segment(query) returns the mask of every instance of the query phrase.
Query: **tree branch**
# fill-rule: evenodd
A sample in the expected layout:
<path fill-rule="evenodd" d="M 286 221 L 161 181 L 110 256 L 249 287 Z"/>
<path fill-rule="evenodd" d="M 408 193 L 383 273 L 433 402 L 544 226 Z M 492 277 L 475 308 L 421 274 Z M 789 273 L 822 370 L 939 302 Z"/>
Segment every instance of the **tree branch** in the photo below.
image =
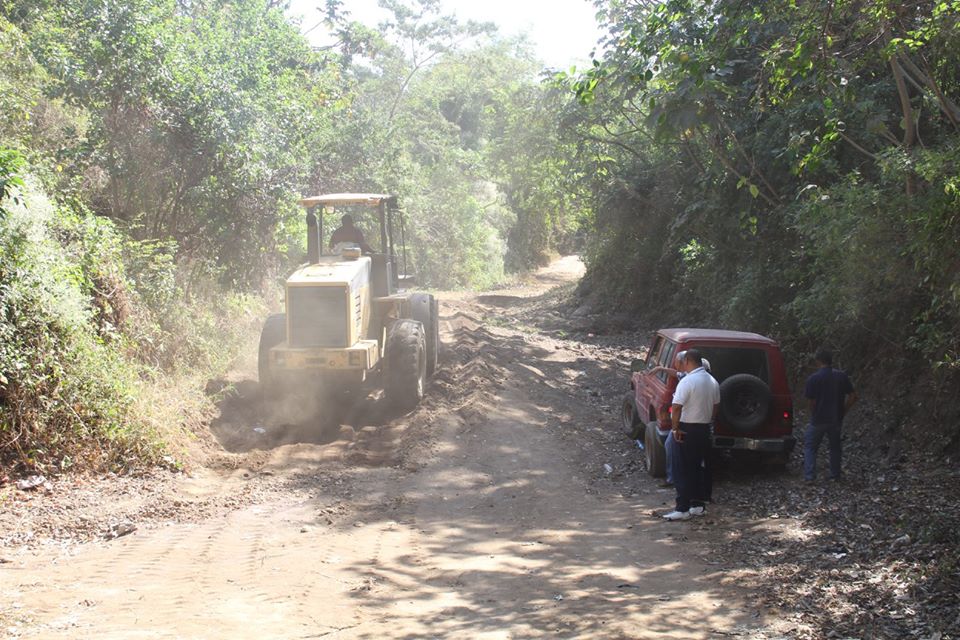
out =
<path fill-rule="evenodd" d="M 637 150 L 626 144 L 616 140 L 610 140 L 589 134 L 584 134 L 584 138 L 596 142 L 603 144 L 610 144 L 619 147 L 637 157 L 643 157 L 643 155 Z"/>
<path fill-rule="evenodd" d="M 764 175 L 756 166 L 753 160 L 752 156 L 748 155 L 743 148 L 733 130 L 718 116 L 718 120 L 732 139 L 736 148 L 748 163 L 751 168 L 751 175 L 757 175 L 773 197 L 779 201 L 781 197 L 774 187 L 769 183 Z"/>
<path fill-rule="evenodd" d="M 743 175 L 732 163 L 723 151 L 717 148 L 715 144 L 703 130 L 701 125 L 697 125 L 697 131 L 705 141 L 714 154 L 724 167 L 729 171 L 745 182 L 750 182 L 749 177 Z M 777 202 L 763 191 L 758 190 L 758 196 L 763 198 L 769 204 L 773 207 L 777 207 Z"/>
<path fill-rule="evenodd" d="M 890 63 L 894 78 L 903 117 L 903 125 L 904 132 L 901 144 L 903 148 L 908 150 L 913 147 L 915 140 L 915 129 L 910 98 L 906 84 L 903 70 L 895 58 L 891 58 Z"/>
<path fill-rule="evenodd" d="M 843 132 L 838 132 L 841 138 L 843 139 L 856 149 L 870 158 L 875 161 L 879 161 L 879 157 L 875 154 L 867 150 L 863 147 L 857 143 Z"/>
<path fill-rule="evenodd" d="M 960 108 L 954 102 L 944 95 L 938 84 L 933 80 L 932 76 L 925 73 L 914 63 L 906 53 L 901 51 L 897 53 L 897 59 L 905 70 L 910 72 L 904 76 L 913 83 L 921 91 L 928 89 L 932 91 L 937 98 L 941 109 L 954 126 L 956 128 L 960 128 Z M 925 87 L 917 86 L 921 82 Z"/>

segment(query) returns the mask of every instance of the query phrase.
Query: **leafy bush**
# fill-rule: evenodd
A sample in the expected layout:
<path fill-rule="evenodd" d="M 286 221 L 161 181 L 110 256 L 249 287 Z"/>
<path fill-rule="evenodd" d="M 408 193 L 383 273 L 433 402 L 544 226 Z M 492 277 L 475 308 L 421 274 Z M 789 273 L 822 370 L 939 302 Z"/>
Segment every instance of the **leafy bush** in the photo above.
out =
<path fill-rule="evenodd" d="M 98 316 L 86 291 L 90 284 L 81 262 L 64 250 L 78 248 L 71 243 L 61 244 L 56 237 L 59 231 L 78 231 L 36 187 L 26 186 L 20 203 L 5 200 L 0 228 L 0 443 L 0 455 L 4 463 L 44 469 L 65 468 L 78 463 L 96 467 L 125 465 L 132 456 L 145 454 L 150 449 L 149 438 L 128 421 L 131 402 L 139 385 L 138 370 L 100 335 L 93 320 Z M 94 245 L 96 238 L 81 236 L 82 244 Z"/>
<path fill-rule="evenodd" d="M 77 206 L 54 205 L 29 178 L 22 191 L 14 190 L 0 208 L 0 460 L 3 464 L 50 471 L 72 467 L 122 468 L 156 459 L 170 443 L 180 439 L 179 431 L 193 406 L 170 415 L 170 395 L 186 399 L 209 378 L 222 372 L 256 332 L 265 307 L 258 298 L 242 294 L 190 296 L 179 286 L 171 245 L 130 241 L 111 223 Z M 167 403 L 143 403 L 144 398 L 158 398 L 157 388 L 167 389 Z M 0 168 L 16 176 L 14 162 Z"/>

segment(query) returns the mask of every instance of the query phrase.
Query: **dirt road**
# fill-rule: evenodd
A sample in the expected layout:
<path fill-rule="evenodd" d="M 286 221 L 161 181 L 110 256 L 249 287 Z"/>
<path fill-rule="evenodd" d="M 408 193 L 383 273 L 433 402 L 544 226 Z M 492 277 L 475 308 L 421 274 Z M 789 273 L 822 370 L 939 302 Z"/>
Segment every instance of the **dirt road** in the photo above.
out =
<path fill-rule="evenodd" d="M 307 420 L 277 407 L 265 414 L 256 401 L 254 374 L 240 371 L 210 428 L 224 451 L 190 474 L 59 488 L 86 497 L 58 516 L 63 530 L 38 529 L 35 521 L 54 508 L 55 495 L 10 519 L 0 562 L 0 636 L 23 638 L 644 638 L 765 637 L 763 614 L 709 555 L 703 541 L 711 534 L 710 519 L 668 524 L 651 513 L 668 505 L 672 495 L 643 474 L 637 451 L 618 434 L 616 406 L 631 353 L 571 339 L 571 321 L 556 312 L 554 303 L 581 273 L 581 262 L 568 258 L 541 272 L 528 284 L 482 295 L 450 294 L 441 297 L 443 362 L 420 409 L 406 416 L 389 415 L 374 394 L 345 409 L 321 407 Z"/>

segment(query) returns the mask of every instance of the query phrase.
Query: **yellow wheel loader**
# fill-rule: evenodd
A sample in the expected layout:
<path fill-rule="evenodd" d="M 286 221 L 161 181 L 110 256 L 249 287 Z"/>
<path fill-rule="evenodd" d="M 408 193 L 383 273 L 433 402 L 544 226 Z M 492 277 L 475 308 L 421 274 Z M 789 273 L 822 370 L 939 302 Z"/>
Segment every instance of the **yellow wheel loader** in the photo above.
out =
<path fill-rule="evenodd" d="M 295 388 L 309 392 L 358 390 L 369 380 L 379 380 L 391 405 L 411 411 L 423 397 L 426 382 L 437 366 L 439 344 L 438 303 L 432 294 L 407 292 L 405 288 L 413 279 L 400 273 L 401 262 L 406 272 L 403 218 L 395 196 L 380 194 L 330 194 L 301 199 L 307 210 L 307 263 L 299 267 L 285 282 L 285 312 L 268 316 L 261 334 L 258 357 L 259 382 L 265 399 L 276 400 Z M 346 211 L 356 212 L 360 226 L 325 234 L 325 226 Z M 345 226 L 354 216 L 347 214 L 343 218 Z M 331 238 L 325 249 L 323 238 Z"/>

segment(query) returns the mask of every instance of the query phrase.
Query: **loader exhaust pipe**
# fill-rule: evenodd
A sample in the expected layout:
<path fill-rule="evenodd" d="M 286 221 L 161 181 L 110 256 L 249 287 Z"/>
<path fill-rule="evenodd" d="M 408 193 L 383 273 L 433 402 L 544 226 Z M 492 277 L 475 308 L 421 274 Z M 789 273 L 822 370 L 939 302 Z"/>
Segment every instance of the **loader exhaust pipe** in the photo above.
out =
<path fill-rule="evenodd" d="M 307 257 L 309 264 L 315 264 L 319 262 L 320 252 L 320 236 L 317 217 L 312 208 L 308 210 L 306 221 L 307 223 Z"/>

